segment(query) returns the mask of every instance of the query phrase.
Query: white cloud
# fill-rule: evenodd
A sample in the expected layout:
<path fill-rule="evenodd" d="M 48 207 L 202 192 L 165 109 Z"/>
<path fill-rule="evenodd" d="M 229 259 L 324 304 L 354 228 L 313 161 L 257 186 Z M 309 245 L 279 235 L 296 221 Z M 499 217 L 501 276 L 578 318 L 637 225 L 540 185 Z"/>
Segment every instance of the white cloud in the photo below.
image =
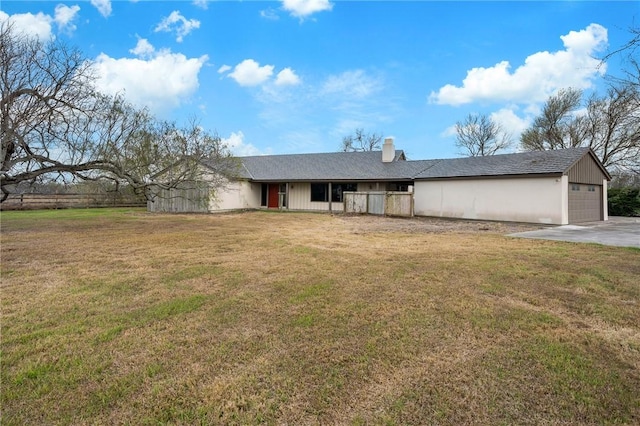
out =
<path fill-rule="evenodd" d="M 52 26 L 53 18 L 40 12 L 35 15 L 30 13 L 9 15 L 0 10 L 0 22 L 10 21 L 16 30 L 37 38 L 41 41 L 49 41 L 52 37 Z"/>
<path fill-rule="evenodd" d="M 132 52 L 149 58 L 112 58 L 103 53 L 96 58 L 95 65 L 98 77 L 96 84 L 98 89 L 106 93 L 113 94 L 124 91 L 127 99 L 131 102 L 140 106 L 146 106 L 155 112 L 163 112 L 177 107 L 186 101 L 199 87 L 198 75 L 202 67 L 208 59 L 206 55 L 196 58 L 187 58 L 185 55 L 164 50 L 157 51 L 145 40 L 141 38 Z"/>
<path fill-rule="evenodd" d="M 69 7 L 65 5 L 60 4 L 55 7 L 55 15 L 54 19 L 58 26 L 58 30 L 65 30 L 69 32 L 75 31 L 76 27 L 72 22 L 75 18 L 80 10 L 80 7 L 76 5 Z"/>
<path fill-rule="evenodd" d="M 490 68 L 477 67 L 469 70 L 460 87 L 449 84 L 430 94 L 429 101 L 439 104 L 458 105 L 479 101 L 504 101 L 526 103 L 542 102 L 560 88 L 571 87 L 584 89 L 591 87 L 594 78 L 605 73 L 606 67 L 600 65 L 600 61 L 594 58 L 594 54 L 607 46 L 607 29 L 597 24 L 592 24 L 580 31 L 571 31 L 568 35 L 561 36 L 565 49 L 554 53 L 538 52 L 527 57 L 524 64 L 517 68 L 514 72 L 510 71 L 511 66 L 508 61 L 503 61 Z"/>
<path fill-rule="evenodd" d="M 240 85 L 243 86 L 254 86 L 259 85 L 267 81 L 273 73 L 274 65 L 266 65 L 261 67 L 258 62 L 257 62 L 252 59 L 247 59 L 236 65 L 233 72 L 228 75 L 232 78 Z"/>
<path fill-rule="evenodd" d="M 7 21 L 11 22 L 16 30 L 38 39 L 43 42 L 49 41 L 54 38 L 52 25 L 56 25 L 59 31 L 65 31 L 70 33 L 76 30 L 76 26 L 72 23 L 81 8 L 76 5 L 70 7 L 60 4 L 55 7 L 55 16 L 51 16 L 40 12 L 36 14 L 29 13 L 8 15 L 8 14 L 0 10 L 0 23 Z"/>
<path fill-rule="evenodd" d="M 221 138 L 221 142 L 227 146 L 232 153 L 236 156 L 250 156 L 261 155 L 263 154 L 258 148 L 251 144 L 244 141 L 245 136 L 242 131 L 236 132 L 232 132 L 228 138 Z"/>
<path fill-rule="evenodd" d="M 382 85 L 380 80 L 366 74 L 364 70 L 345 71 L 342 74 L 329 76 L 324 84 L 321 92 L 324 94 L 341 94 L 345 98 L 364 98 L 380 90 Z"/>
<path fill-rule="evenodd" d="M 330 11 L 333 6 L 328 0 L 282 0 L 283 8 L 293 16 L 298 17 L 302 19 L 314 13 L 324 11 Z"/>
<path fill-rule="evenodd" d="M 205 10 L 209 8 L 208 7 L 209 0 L 195 0 L 193 1 L 193 5 L 194 5 L 201 8 Z"/>
<path fill-rule="evenodd" d="M 144 58 L 148 58 L 152 56 L 155 51 L 154 47 L 149 43 L 147 39 L 143 39 L 139 39 L 135 48 L 129 50 L 129 52 L 139 57 Z"/>
<path fill-rule="evenodd" d="M 91 4 L 95 7 L 96 7 L 99 12 L 102 16 L 106 18 L 106 17 L 110 16 L 112 11 L 111 0 L 91 0 Z"/>
<path fill-rule="evenodd" d="M 193 19 L 188 20 L 177 11 L 173 11 L 169 16 L 164 18 L 156 27 L 153 31 L 158 32 L 176 32 L 176 42 L 182 42 L 184 37 L 194 30 L 200 27 L 200 21 Z"/>
<path fill-rule="evenodd" d="M 448 127 L 443 131 L 440 134 L 440 136 L 445 137 L 454 137 L 457 135 L 456 126 L 455 124 Z"/>
<path fill-rule="evenodd" d="M 491 119 L 502 126 L 503 130 L 509 134 L 514 142 L 518 141 L 521 133 L 529 127 L 533 119 L 533 116 L 528 115 L 524 118 L 519 117 L 515 112 L 515 107 L 506 107 L 490 114 Z"/>
<path fill-rule="evenodd" d="M 262 66 L 256 61 L 252 59 L 245 59 L 234 67 L 225 64 L 218 69 L 218 73 L 223 74 L 233 69 L 227 76 L 235 80 L 241 86 L 247 87 L 260 86 L 261 92 L 257 96 L 264 99 L 268 99 L 272 102 L 281 102 L 287 98 L 289 92 L 283 88 L 289 86 L 296 86 L 301 84 L 301 80 L 294 70 L 288 67 L 283 69 L 273 79 L 274 69 L 274 65 L 266 65 Z"/>
<path fill-rule="evenodd" d="M 265 10 L 260 11 L 260 16 L 265 19 L 270 20 L 274 20 L 274 21 L 279 19 L 279 16 L 275 10 L 270 8 Z"/>
<path fill-rule="evenodd" d="M 296 85 L 300 84 L 300 79 L 291 68 L 285 68 L 277 74 L 275 84 L 279 86 L 292 85 Z"/>
<path fill-rule="evenodd" d="M 575 52 L 581 52 L 587 54 L 591 54 L 594 50 L 598 50 L 606 45 L 608 37 L 607 29 L 600 25 L 596 24 L 591 24 L 583 30 L 579 31 L 571 31 L 566 35 L 560 37 L 567 49 L 571 49 Z"/>

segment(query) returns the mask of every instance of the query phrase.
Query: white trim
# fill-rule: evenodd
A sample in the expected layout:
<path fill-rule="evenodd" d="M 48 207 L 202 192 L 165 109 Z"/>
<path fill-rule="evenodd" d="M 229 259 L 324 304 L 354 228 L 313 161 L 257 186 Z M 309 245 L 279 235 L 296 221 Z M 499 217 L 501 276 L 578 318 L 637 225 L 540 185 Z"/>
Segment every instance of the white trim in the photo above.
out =
<path fill-rule="evenodd" d="M 603 179 L 602 192 L 603 214 L 603 220 L 607 221 L 608 219 L 609 221 L 608 208 L 608 183 L 607 179 Z"/>
<path fill-rule="evenodd" d="M 562 209 L 561 216 L 561 220 L 560 224 L 565 225 L 569 224 L 569 180 L 567 175 L 563 175 L 561 178 L 561 205 Z"/>

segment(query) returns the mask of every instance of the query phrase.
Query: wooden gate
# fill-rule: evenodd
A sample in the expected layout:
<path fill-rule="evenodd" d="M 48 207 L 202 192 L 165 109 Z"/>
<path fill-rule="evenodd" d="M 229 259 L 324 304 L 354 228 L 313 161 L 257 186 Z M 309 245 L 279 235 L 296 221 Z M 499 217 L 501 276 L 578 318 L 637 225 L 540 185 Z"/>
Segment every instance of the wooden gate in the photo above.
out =
<path fill-rule="evenodd" d="M 392 216 L 412 217 L 414 213 L 413 193 L 407 192 L 397 192 L 393 191 L 377 192 L 344 192 L 344 212 L 347 213 L 383 215 Z"/>

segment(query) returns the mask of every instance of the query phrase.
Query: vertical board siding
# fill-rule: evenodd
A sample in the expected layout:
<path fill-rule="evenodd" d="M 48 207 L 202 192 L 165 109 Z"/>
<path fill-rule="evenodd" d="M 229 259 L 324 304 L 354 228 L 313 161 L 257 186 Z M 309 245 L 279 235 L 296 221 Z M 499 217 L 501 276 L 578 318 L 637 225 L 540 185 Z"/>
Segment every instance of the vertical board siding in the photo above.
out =
<path fill-rule="evenodd" d="M 344 200 L 344 211 L 348 213 L 352 213 L 361 214 L 367 213 L 368 209 L 368 193 L 352 192 L 343 192 Z"/>
<path fill-rule="evenodd" d="M 413 216 L 413 198 L 411 193 L 393 192 L 387 192 L 385 196 L 385 214 L 392 216 Z"/>
<path fill-rule="evenodd" d="M 385 192 L 371 192 L 367 195 L 369 196 L 368 205 L 368 213 L 378 215 L 383 215 L 385 212 Z"/>
<path fill-rule="evenodd" d="M 196 213 L 204 213 L 208 212 L 208 205 L 210 193 L 209 187 L 205 185 L 193 188 L 184 189 L 174 188 L 167 190 L 160 190 L 158 194 L 153 201 L 148 201 L 147 206 L 148 211 L 153 212 Z"/>
<path fill-rule="evenodd" d="M 607 178 L 598 165 L 590 155 L 584 155 L 568 172 L 569 182 L 588 184 L 602 185 L 603 180 Z"/>
<path fill-rule="evenodd" d="M 414 213 L 413 210 L 413 194 L 405 192 L 344 192 L 344 213 L 355 213 L 360 214 L 365 213 L 378 215 L 399 216 L 412 217 Z"/>
<path fill-rule="evenodd" d="M 289 183 L 288 204 L 288 209 L 293 210 L 310 210 L 329 211 L 329 202 L 311 202 L 311 184 L 307 182 L 295 182 L 293 183 Z"/>

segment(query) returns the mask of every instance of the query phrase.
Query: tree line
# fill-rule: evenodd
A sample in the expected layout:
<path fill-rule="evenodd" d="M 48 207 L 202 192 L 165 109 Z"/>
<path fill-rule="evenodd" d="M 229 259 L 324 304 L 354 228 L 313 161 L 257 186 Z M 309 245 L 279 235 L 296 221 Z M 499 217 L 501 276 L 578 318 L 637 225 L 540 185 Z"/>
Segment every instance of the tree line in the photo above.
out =
<path fill-rule="evenodd" d="M 24 186 L 61 182 L 66 184 L 84 181 L 107 182 L 116 189 L 124 188 L 152 200 L 160 191 L 199 181 L 202 177 L 200 162 L 206 159 L 227 159 L 232 155 L 218 135 L 202 128 L 195 117 L 182 125 L 156 118 L 148 109 L 135 106 L 127 101 L 124 93 L 109 95 L 99 92 L 95 86 L 96 77 L 93 64 L 78 51 L 55 40 L 44 42 L 17 30 L 8 19 L 0 24 L 0 140 L 0 202 Z M 222 161 L 229 166 L 222 172 L 232 173 L 232 161 Z"/>

